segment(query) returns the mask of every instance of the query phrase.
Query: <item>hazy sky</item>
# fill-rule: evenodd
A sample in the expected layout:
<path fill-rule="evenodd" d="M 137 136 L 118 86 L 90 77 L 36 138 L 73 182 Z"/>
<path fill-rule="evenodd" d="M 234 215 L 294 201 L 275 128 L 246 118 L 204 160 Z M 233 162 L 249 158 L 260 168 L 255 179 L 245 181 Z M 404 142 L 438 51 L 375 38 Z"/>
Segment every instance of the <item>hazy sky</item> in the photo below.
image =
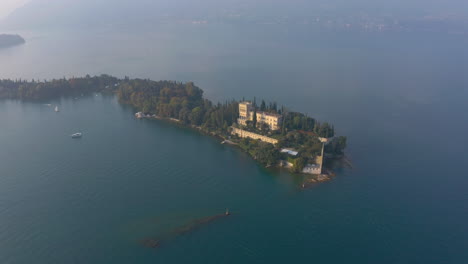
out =
<path fill-rule="evenodd" d="M 30 0 L 0 0 L 0 18 L 2 18 L 6 16 L 15 9 L 23 5 L 29 1 Z"/>
<path fill-rule="evenodd" d="M 244 21 L 266 19 L 274 19 L 274 17 L 291 17 L 301 18 L 325 15 L 332 17 L 359 17 L 363 16 L 380 17 L 391 17 L 399 19 L 419 19 L 426 16 L 431 17 L 441 17 L 468 16 L 468 0 L 0 0 L 0 19 L 19 7 L 28 3 L 24 8 L 20 8 L 6 20 L 1 21 L 0 26 L 9 29 L 59 26 L 84 25 L 93 26 L 120 23 L 148 25 L 147 21 L 157 21 L 157 19 L 170 16 L 174 19 L 193 19 L 206 18 L 214 20 L 221 18 L 226 19 L 231 19 L 230 14 L 241 15 Z"/>

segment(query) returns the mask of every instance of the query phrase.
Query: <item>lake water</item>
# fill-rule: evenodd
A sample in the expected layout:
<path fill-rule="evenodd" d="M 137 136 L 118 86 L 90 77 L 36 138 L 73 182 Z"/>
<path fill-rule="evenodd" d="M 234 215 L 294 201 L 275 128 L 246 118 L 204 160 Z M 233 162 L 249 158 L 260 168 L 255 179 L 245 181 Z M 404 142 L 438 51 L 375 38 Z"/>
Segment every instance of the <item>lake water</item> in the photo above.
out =
<path fill-rule="evenodd" d="M 468 177 L 466 146 L 468 130 L 468 38 L 448 35 L 374 34 L 312 32 L 300 26 L 256 26 L 248 29 L 228 26 L 164 26 L 156 26 L 150 33 L 120 30 L 21 32 L 27 39 L 26 45 L 0 50 L 0 78 L 55 78 L 107 73 L 119 76 L 195 81 L 213 101 L 257 97 L 280 102 L 293 109 L 334 124 L 339 134 L 349 136 L 348 154 L 354 163 L 354 169 L 339 169 L 333 180 L 302 191 L 299 187 L 300 179 L 285 172 L 264 169 L 239 150 L 219 144 L 217 140 L 165 122 L 135 119 L 131 108 L 119 105 L 114 97 L 101 95 L 45 102 L 60 106 L 60 113 L 41 103 L 0 101 L 0 263 L 277 263 L 307 261 L 317 263 L 464 263 L 468 258 Z M 223 213 L 228 206 L 232 215 L 178 237 L 170 231 L 200 218 Z M 158 250 L 145 248 L 138 243 L 145 238 L 166 238 Z M 78 130 L 84 133 L 83 139 L 73 140 L 68 136 Z"/>

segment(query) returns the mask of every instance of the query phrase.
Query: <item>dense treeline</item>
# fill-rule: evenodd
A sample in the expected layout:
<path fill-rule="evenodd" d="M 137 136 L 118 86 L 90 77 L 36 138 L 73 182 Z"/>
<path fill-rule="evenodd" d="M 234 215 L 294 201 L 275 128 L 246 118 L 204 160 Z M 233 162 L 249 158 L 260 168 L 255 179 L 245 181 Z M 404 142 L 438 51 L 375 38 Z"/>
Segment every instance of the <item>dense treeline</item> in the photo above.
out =
<path fill-rule="evenodd" d="M 239 141 L 239 145 L 242 149 L 248 153 L 256 160 L 260 163 L 266 166 L 271 166 L 276 164 L 280 158 L 280 154 L 278 148 L 271 144 L 260 141 L 247 138 L 244 138 Z"/>
<path fill-rule="evenodd" d="M 296 130 L 310 131 L 314 130 L 316 123 L 315 119 L 309 117 L 301 113 L 295 112 L 284 112 L 283 119 L 282 129 L 282 133 L 285 134 L 289 131 Z"/>
<path fill-rule="evenodd" d="M 339 136 L 341 137 L 338 137 L 334 140 L 328 144 L 327 144 L 325 148 L 325 152 L 330 154 L 337 155 L 342 155 L 344 154 L 344 150 L 347 146 L 347 138 L 343 136 Z"/>
<path fill-rule="evenodd" d="M 318 136 L 325 138 L 330 138 L 335 136 L 335 134 L 334 127 L 328 123 L 324 122 L 326 123 L 321 124 L 318 122 L 317 122 L 313 130 Z"/>
<path fill-rule="evenodd" d="M 302 113 L 294 112 L 284 112 L 283 118 L 283 122 L 281 132 L 284 135 L 288 133 L 286 132 L 298 130 L 308 132 L 314 132 L 317 136 L 321 137 L 328 138 L 334 137 L 335 133 L 333 126 L 327 123 L 322 124 L 318 122 L 313 118 L 307 116 Z"/>
<path fill-rule="evenodd" d="M 36 80 L 27 81 L 25 80 L 0 80 L 0 99 L 3 98 L 27 100 L 46 100 L 56 98 L 60 96 L 71 96 L 93 92 L 101 91 L 107 88 L 108 89 L 114 88 L 119 81 L 117 78 L 107 75 L 91 77 L 88 74 L 86 77 L 65 79 L 66 78 L 40 81 Z"/>
<path fill-rule="evenodd" d="M 168 81 L 156 81 L 137 79 L 122 82 L 118 89 L 117 93 L 119 100 L 123 103 L 130 104 L 144 112 L 154 114 L 160 117 L 177 119 L 184 124 L 200 127 L 210 131 L 227 132 L 230 125 L 232 125 L 238 116 L 238 102 L 232 101 L 215 104 L 208 100 L 203 98 L 203 91 L 191 82 L 183 83 Z"/>

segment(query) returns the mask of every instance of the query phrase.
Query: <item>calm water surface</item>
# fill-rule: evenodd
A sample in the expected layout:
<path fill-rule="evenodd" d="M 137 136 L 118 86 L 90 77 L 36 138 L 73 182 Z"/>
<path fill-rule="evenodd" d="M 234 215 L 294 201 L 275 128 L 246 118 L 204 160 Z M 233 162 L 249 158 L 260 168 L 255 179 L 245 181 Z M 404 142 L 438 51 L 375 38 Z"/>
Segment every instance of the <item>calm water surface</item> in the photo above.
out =
<path fill-rule="evenodd" d="M 221 144 L 215 139 L 164 122 L 134 119 L 132 109 L 118 104 L 114 97 L 101 95 L 45 102 L 60 106 L 60 113 L 41 103 L 0 101 L 0 263 L 270 263 L 306 261 L 316 263 L 464 263 L 468 258 L 468 197 L 467 142 L 468 124 L 468 64 L 467 39 L 459 36 L 366 35 L 312 33 L 302 28 L 237 28 L 160 26 L 150 34 L 126 31 L 103 30 L 90 32 L 26 32 L 27 45 L 0 50 L 0 78 L 48 78 L 106 73 L 156 79 L 192 80 L 205 90 L 208 98 L 216 100 L 256 96 L 279 101 L 294 109 L 334 123 L 339 133 L 349 137 L 348 153 L 354 163 L 354 169 L 340 169 L 334 180 L 303 191 L 299 191 L 299 178 L 280 171 L 263 169 L 242 152 Z M 222 213 L 228 206 L 233 215 L 182 236 L 172 236 L 170 231 L 195 219 Z M 144 248 L 139 243 L 143 238 L 168 238 L 159 250 Z M 73 140 L 68 136 L 78 130 L 84 133 L 83 139 Z"/>

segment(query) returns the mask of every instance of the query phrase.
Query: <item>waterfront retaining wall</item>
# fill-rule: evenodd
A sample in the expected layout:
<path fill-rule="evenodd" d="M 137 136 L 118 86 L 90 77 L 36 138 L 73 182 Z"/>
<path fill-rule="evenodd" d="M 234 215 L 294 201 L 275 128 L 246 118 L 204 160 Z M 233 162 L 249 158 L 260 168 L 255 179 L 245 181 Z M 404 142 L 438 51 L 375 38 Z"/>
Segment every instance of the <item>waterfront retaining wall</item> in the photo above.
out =
<path fill-rule="evenodd" d="M 275 139 L 251 132 L 237 128 L 232 127 L 232 132 L 230 132 L 234 135 L 237 135 L 242 138 L 249 138 L 263 141 L 269 143 L 273 144 L 277 144 L 279 140 Z"/>

